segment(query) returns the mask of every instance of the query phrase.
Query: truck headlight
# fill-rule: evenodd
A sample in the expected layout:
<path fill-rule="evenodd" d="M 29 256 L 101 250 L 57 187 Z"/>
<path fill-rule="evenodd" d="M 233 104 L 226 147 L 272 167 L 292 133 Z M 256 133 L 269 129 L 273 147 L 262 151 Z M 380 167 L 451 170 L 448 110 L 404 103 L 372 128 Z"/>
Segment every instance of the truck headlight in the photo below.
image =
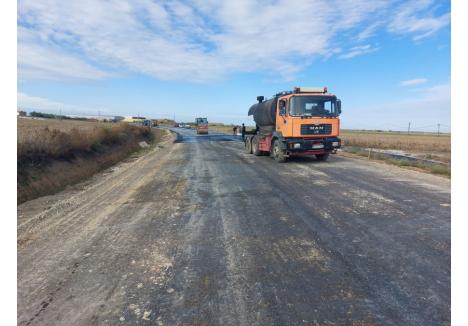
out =
<path fill-rule="evenodd" d="M 332 141 L 332 146 L 334 147 L 338 147 L 339 146 L 339 142 L 338 141 L 334 141 L 333 143 Z"/>
<path fill-rule="evenodd" d="M 301 148 L 301 144 L 299 143 L 295 143 L 293 147 L 296 149 L 297 149 Z"/>

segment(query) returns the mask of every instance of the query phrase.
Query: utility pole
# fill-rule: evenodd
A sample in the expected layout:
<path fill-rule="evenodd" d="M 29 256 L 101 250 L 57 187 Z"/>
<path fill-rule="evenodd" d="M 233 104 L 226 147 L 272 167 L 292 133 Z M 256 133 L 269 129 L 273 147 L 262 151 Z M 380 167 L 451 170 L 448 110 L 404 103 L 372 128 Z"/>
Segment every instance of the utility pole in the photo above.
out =
<path fill-rule="evenodd" d="M 438 127 L 437 136 L 440 136 L 440 123 L 437 124 Z"/>
<path fill-rule="evenodd" d="M 409 136 L 410 132 L 411 122 L 409 122 L 408 127 L 408 132 L 407 132 Z"/>

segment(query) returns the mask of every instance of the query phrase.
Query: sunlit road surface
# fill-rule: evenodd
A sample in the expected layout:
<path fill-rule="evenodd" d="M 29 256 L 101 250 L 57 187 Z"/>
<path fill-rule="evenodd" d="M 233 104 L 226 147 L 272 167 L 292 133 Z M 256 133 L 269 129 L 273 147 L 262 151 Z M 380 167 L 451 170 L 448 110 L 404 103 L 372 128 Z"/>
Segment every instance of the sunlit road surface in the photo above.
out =
<path fill-rule="evenodd" d="M 303 157 L 280 165 L 267 156 L 257 157 L 244 153 L 240 137 L 215 134 L 197 136 L 193 130 L 175 128 L 178 134 L 167 138 L 159 147 L 142 157 L 124 162 L 79 185 L 58 194 L 26 203 L 18 207 L 18 325 L 396 325 L 450 325 L 450 183 L 448 179 L 379 163 L 333 156 L 326 163 Z"/>

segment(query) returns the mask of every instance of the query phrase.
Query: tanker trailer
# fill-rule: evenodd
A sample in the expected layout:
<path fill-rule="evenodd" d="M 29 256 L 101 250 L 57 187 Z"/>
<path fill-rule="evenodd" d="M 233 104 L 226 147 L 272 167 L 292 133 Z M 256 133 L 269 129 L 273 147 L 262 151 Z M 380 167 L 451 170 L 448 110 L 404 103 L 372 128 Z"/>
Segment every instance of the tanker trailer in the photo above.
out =
<path fill-rule="evenodd" d="M 246 152 L 256 155 L 269 155 L 279 162 L 285 162 L 289 157 L 303 155 L 314 155 L 318 160 L 323 161 L 327 160 L 330 154 L 334 154 L 341 145 L 341 141 L 339 137 L 341 102 L 334 94 L 329 94 L 326 88 L 296 88 L 292 91 L 286 91 L 278 93 L 271 99 L 265 100 L 263 96 L 256 97 L 258 102 L 250 107 L 247 115 L 252 116 L 257 126 L 255 135 L 247 135 L 244 141 Z"/>

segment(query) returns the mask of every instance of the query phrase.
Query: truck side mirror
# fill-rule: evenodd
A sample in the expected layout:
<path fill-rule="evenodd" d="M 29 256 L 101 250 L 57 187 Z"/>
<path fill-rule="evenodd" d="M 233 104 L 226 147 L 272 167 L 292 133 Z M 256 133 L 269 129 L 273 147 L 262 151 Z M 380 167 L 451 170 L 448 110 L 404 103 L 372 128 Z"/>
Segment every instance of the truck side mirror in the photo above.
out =
<path fill-rule="evenodd" d="M 257 100 L 260 104 L 261 103 L 264 101 L 264 96 L 257 96 Z"/>
<path fill-rule="evenodd" d="M 336 102 L 337 107 L 337 111 L 338 115 L 341 114 L 341 100 L 338 99 Z"/>

